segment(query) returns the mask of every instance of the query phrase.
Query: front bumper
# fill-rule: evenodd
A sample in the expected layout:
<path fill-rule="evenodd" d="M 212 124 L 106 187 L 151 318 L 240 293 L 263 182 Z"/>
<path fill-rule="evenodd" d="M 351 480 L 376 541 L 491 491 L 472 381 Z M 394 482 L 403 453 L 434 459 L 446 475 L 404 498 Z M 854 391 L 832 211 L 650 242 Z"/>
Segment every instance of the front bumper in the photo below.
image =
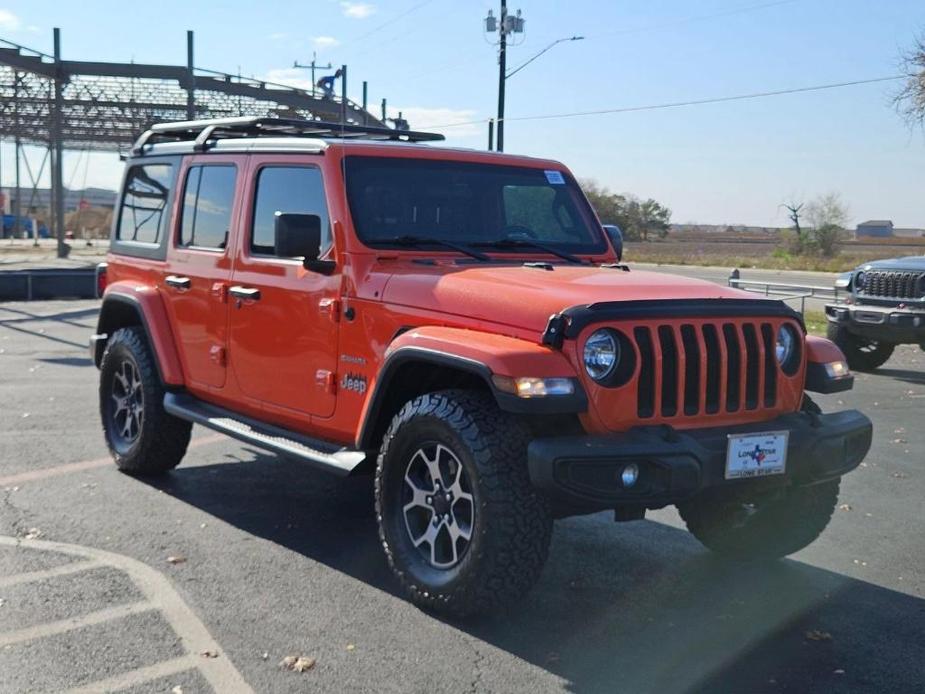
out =
<path fill-rule="evenodd" d="M 825 307 L 826 317 L 830 322 L 845 326 L 849 332 L 868 339 L 900 344 L 919 344 L 925 341 L 925 307 L 913 307 L 885 306 L 858 304 L 830 304 Z"/>
<path fill-rule="evenodd" d="M 836 478 L 858 467 L 871 446 L 872 422 L 858 411 L 850 410 L 826 415 L 793 413 L 756 425 L 682 431 L 665 426 L 636 428 L 624 434 L 601 436 L 576 436 L 533 440 L 528 447 L 528 470 L 533 485 L 548 497 L 563 515 L 630 506 L 657 508 L 681 501 L 709 488 L 773 487 L 787 485 L 807 485 Z M 790 431 L 785 474 L 757 478 L 725 480 L 728 435 L 775 431 Z M 639 480 L 629 489 L 621 485 L 621 471 L 632 461 L 640 468 Z"/>

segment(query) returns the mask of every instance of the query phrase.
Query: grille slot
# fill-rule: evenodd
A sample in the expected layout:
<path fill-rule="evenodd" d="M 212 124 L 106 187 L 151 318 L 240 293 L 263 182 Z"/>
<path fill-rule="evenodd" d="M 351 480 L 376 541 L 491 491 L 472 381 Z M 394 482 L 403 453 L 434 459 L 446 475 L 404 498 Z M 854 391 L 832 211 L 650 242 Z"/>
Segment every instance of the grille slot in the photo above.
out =
<path fill-rule="evenodd" d="M 920 272 L 886 271 L 870 271 L 864 273 L 864 287 L 858 293 L 865 296 L 898 299 L 906 299 L 917 300 L 925 298 L 925 273 Z"/>
<path fill-rule="evenodd" d="M 715 323 L 645 326 L 638 326 L 633 331 L 640 358 L 637 386 L 637 414 L 640 418 L 694 416 L 700 414 L 715 415 L 723 411 L 731 413 L 775 407 L 778 397 L 778 367 L 775 356 L 776 324 L 747 322 L 740 325 L 732 323 Z"/>

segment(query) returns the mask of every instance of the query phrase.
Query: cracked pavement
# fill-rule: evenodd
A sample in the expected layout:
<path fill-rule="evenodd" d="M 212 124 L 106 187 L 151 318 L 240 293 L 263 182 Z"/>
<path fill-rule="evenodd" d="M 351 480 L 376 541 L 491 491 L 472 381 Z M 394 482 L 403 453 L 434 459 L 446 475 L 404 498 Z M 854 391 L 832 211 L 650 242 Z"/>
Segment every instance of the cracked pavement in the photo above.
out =
<path fill-rule="evenodd" d="M 870 691 L 919 692 L 925 690 L 925 548 L 921 508 L 925 482 L 925 432 L 921 428 L 925 389 L 925 353 L 904 346 L 879 374 L 859 376 L 855 392 L 818 398 L 823 408 L 859 407 L 875 420 L 875 444 L 866 464 L 843 480 L 840 505 L 829 528 L 817 542 L 788 560 L 765 566 L 729 565 L 714 559 L 685 531 L 673 509 L 651 513 L 645 521 L 615 525 L 607 513 L 558 522 L 547 567 L 533 593 L 501 615 L 455 623 L 436 619 L 400 598 L 377 542 L 369 485 L 362 480 L 342 481 L 195 428 L 195 445 L 177 470 L 156 483 L 123 476 L 107 461 L 97 414 L 96 375 L 83 347 L 95 324 L 96 302 L 36 302 L 0 306 L 0 535 L 29 540 L 0 546 L 0 692 L 62 691 L 101 682 L 108 688 L 136 692 L 219 692 L 223 688 L 203 674 L 201 659 L 220 661 L 256 692 L 501 692 Z M 103 621 L 53 633 L 25 631 L 173 594 L 215 646 L 199 646 L 157 609 L 128 614 L 102 612 Z M 86 571 L 44 575 L 69 558 L 42 542 L 62 543 L 91 557 L 98 550 L 147 567 L 161 588 L 147 599 L 127 573 L 107 560 Z M 288 654 L 316 658 L 315 668 L 300 674 L 278 666 Z M 24 573 L 38 579 L 6 585 L 3 578 Z M 2 646 L 4 633 L 37 637 Z M 155 666 L 164 662 L 189 669 L 166 673 Z M 217 658 L 199 655 L 214 648 Z"/>

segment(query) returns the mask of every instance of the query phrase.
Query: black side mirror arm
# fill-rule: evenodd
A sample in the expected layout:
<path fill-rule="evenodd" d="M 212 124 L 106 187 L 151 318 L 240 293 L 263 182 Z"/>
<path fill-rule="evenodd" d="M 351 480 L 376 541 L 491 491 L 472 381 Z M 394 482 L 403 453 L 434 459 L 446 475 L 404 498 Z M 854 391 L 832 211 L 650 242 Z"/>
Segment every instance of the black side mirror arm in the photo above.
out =
<path fill-rule="evenodd" d="M 336 268 L 336 262 L 332 260 L 323 260 L 304 258 L 302 264 L 305 269 L 319 274 L 332 275 Z"/>

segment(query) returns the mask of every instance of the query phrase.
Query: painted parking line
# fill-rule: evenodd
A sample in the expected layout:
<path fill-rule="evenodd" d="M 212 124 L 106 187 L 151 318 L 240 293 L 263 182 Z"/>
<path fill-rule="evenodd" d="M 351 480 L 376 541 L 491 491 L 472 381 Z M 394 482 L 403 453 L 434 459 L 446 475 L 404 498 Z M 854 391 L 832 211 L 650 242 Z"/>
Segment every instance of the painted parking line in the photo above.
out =
<path fill-rule="evenodd" d="M 150 611 L 157 611 L 171 627 L 187 652 L 184 656 L 134 670 L 80 687 L 75 691 L 94 692 L 130 687 L 165 676 L 192 669 L 198 669 L 217 693 L 224 694 L 254 694 L 252 690 L 205 626 L 178 594 L 166 577 L 145 564 L 129 557 L 101 550 L 55 542 L 0 536 L 0 548 L 7 547 L 60 553 L 81 559 L 67 572 L 64 567 L 0 577 L 9 585 L 27 583 L 47 578 L 52 571 L 58 576 L 71 575 L 103 565 L 115 568 L 128 576 L 142 595 L 143 600 L 101 610 L 77 617 L 6 632 L 0 631 L 0 647 L 29 640 L 36 640 L 91 625 L 100 624 Z"/>
<path fill-rule="evenodd" d="M 37 469 L 11 475 L 0 477 L 0 488 L 20 485 L 26 483 L 113 465 L 113 457 L 107 456 L 102 458 Z M 227 440 L 227 436 L 219 434 L 212 434 L 192 439 L 187 450 L 223 440 Z"/>
<path fill-rule="evenodd" d="M 0 575 L 0 589 L 22 583 L 36 582 L 73 573 L 77 573 L 104 566 L 104 564 L 94 560 L 84 561 L 73 562 L 49 569 L 45 570 L 24 573 L 8 576 Z"/>

